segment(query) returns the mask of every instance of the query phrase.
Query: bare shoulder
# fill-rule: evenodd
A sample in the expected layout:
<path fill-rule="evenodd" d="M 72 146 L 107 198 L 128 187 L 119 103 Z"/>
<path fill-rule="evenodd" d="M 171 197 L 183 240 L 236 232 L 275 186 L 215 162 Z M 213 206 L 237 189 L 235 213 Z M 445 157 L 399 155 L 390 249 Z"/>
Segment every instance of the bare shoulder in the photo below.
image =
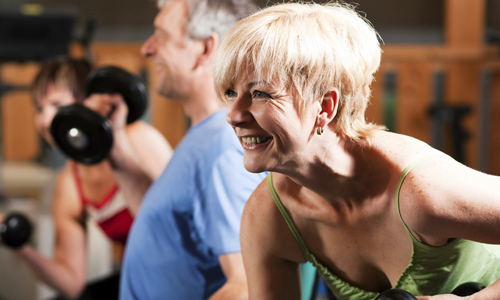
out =
<path fill-rule="evenodd" d="M 274 200 L 268 185 L 268 180 L 266 177 L 258 186 L 254 191 L 245 206 L 242 219 L 241 232 L 241 238 L 242 248 L 255 248 L 254 250 L 274 257 L 297 262 L 304 262 L 305 260 L 298 244 L 285 221 Z M 281 175 L 277 174 L 273 174 L 273 181 L 280 180 Z"/>
<path fill-rule="evenodd" d="M 142 121 L 138 121 L 131 124 L 126 127 L 126 131 L 129 138 L 130 138 L 134 145 L 143 143 L 154 144 L 165 148 L 171 150 L 172 148 L 168 142 L 162 134 L 152 125 Z"/>
<path fill-rule="evenodd" d="M 382 131 L 379 131 L 371 140 L 371 144 L 387 158 L 393 164 L 397 166 L 401 169 L 403 169 L 410 164 L 417 158 L 432 154 L 438 154 L 439 152 L 424 142 L 415 138 L 405 135 Z"/>
<path fill-rule="evenodd" d="M 83 208 L 74 176 L 71 163 L 66 163 L 66 165 L 59 171 L 54 188 L 52 210 L 55 218 L 66 218 L 81 218 L 83 214 Z"/>
<path fill-rule="evenodd" d="M 456 237 L 454 230 L 461 227 L 463 236 L 457 237 L 469 238 L 474 238 L 473 231 L 478 230 L 479 223 L 488 220 L 493 223 L 500 222 L 500 177 L 486 174 L 470 168 L 442 154 L 428 159 L 420 163 L 412 169 L 405 179 L 401 189 L 400 202 L 402 211 L 411 211 L 411 214 L 406 214 L 406 220 L 409 226 L 416 231 L 429 236 L 440 236 L 444 239 Z M 470 226 L 471 232 L 467 233 L 466 226 Z"/>

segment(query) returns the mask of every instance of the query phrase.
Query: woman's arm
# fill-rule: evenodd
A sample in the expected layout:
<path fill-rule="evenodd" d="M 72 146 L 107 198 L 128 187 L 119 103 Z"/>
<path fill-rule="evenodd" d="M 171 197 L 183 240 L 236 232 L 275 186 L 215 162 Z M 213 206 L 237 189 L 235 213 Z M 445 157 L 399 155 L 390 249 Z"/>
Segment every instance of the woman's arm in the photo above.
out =
<path fill-rule="evenodd" d="M 60 173 L 57 180 L 54 193 L 53 206 L 53 215 L 56 233 L 56 237 L 54 255 L 53 259 L 49 259 L 43 256 L 30 246 L 28 245 L 22 248 L 18 251 L 19 255 L 23 258 L 38 277 L 43 281 L 57 290 L 64 296 L 68 298 L 76 298 L 80 293 L 85 285 L 86 277 L 86 241 L 85 232 L 80 220 L 81 216 L 81 207 L 71 173 L 68 164 Z"/>
<path fill-rule="evenodd" d="M 443 246 L 449 239 L 456 238 L 466 239 L 485 243 L 500 244 L 500 177 L 478 172 L 452 160 L 439 158 L 431 160 L 421 166 L 416 167 L 409 175 L 402 188 L 400 200 L 403 218 L 416 237 L 423 242 L 435 246 Z M 481 291 L 464 299 L 484 300 L 497 299 L 500 294 L 500 280 L 498 280 Z M 463 299 L 465 298 L 448 294 L 434 296 L 416 297 L 420 300 L 442 300 Z"/>
<path fill-rule="evenodd" d="M 114 171 L 115 177 L 122 190 L 128 205 L 131 211 L 135 216 L 138 212 L 144 196 L 153 181 L 161 175 L 169 160 L 172 154 L 172 149 L 168 143 L 158 131 L 150 125 L 140 121 L 127 126 L 126 130 L 118 131 L 114 131 L 115 143 L 110 160 Z"/>
<path fill-rule="evenodd" d="M 292 260 L 295 254 L 302 256 L 301 250 L 287 226 L 283 218 L 274 203 L 267 186 L 267 180 L 264 180 L 256 189 L 246 204 L 243 214 L 240 235 L 243 259 L 247 277 L 250 300 L 297 300 L 301 298 L 299 263 Z"/>
<path fill-rule="evenodd" d="M 476 171 L 448 158 L 436 158 L 423 163 L 410 172 L 402 187 L 400 201 L 403 218 L 409 227 L 423 242 L 436 246 L 442 246 L 449 238 L 461 238 L 485 243 L 500 244 L 500 177 L 490 175 Z"/>
<path fill-rule="evenodd" d="M 112 113 L 109 118 L 112 124 L 114 141 L 109 160 L 112 166 L 116 179 L 122 190 L 130 210 L 133 215 L 137 214 L 145 194 L 153 181 L 160 176 L 173 153 L 172 148 L 163 136 L 152 126 L 141 121 L 137 121 L 130 125 L 126 125 L 126 119 L 128 112 L 128 108 L 120 95 L 94 94 L 84 101 L 84 104 L 105 116 L 112 110 Z"/>

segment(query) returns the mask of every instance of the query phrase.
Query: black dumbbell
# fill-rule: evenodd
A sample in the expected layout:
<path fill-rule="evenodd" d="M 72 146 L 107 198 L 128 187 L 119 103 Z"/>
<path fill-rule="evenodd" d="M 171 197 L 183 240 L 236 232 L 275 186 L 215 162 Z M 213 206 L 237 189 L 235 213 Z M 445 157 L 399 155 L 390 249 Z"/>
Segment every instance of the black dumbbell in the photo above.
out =
<path fill-rule="evenodd" d="M 113 136 L 111 126 L 108 120 L 96 112 L 88 108 L 81 104 L 75 104 L 62 107 L 55 116 L 51 124 L 51 133 L 57 145 L 63 153 L 76 161 L 86 164 L 94 164 L 99 162 L 106 158 L 109 154 L 113 145 Z M 91 73 L 87 79 L 85 89 L 87 97 L 92 94 L 98 93 L 105 94 L 121 94 L 128 107 L 127 123 L 131 123 L 139 119 L 146 110 L 148 95 L 146 86 L 140 78 L 118 67 L 109 66 L 98 69 Z"/>
<path fill-rule="evenodd" d="M 415 296 L 408 292 L 404 290 L 400 289 L 389 289 L 379 294 L 375 300 L 417 300 Z M 468 282 L 460 285 L 455 288 L 451 293 L 457 296 L 469 296 L 485 288 L 485 286 L 479 283 L 475 282 Z"/>
<path fill-rule="evenodd" d="M 32 226 L 30 221 L 23 215 L 19 213 L 13 213 L 8 215 L 5 219 L 0 225 L 0 231 L 1 243 L 13 249 L 17 249 L 24 245 L 29 239 L 31 235 L 32 230 Z"/>
<path fill-rule="evenodd" d="M 468 282 L 461 284 L 455 288 L 451 293 L 457 296 L 468 296 L 473 294 L 481 290 L 486 287 L 485 286 L 477 282 Z"/>
<path fill-rule="evenodd" d="M 404 290 L 400 289 L 393 288 L 385 291 L 379 294 L 375 299 L 376 300 L 417 300 L 415 296 L 414 296 L 410 293 Z"/>

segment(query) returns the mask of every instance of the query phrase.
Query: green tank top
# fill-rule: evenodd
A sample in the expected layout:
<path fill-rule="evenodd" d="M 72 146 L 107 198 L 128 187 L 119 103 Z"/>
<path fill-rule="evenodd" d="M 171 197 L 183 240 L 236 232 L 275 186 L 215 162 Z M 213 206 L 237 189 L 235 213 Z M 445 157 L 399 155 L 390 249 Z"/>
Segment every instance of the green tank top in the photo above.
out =
<path fill-rule="evenodd" d="M 404 170 L 399 180 L 396 196 L 397 208 L 402 222 L 412 240 L 413 250 L 411 261 L 398 280 L 394 288 L 404 289 L 417 296 L 442 294 L 449 293 L 458 285 L 467 282 L 477 282 L 488 285 L 500 278 L 500 245 L 490 245 L 462 239 L 455 239 L 443 246 L 437 247 L 424 244 L 417 240 L 410 231 L 402 218 L 399 206 L 399 195 L 402 184 L 407 174 L 419 163 L 437 156 L 426 156 L 412 163 Z M 324 278 L 327 285 L 339 300 L 374 300 L 379 293 L 363 290 L 344 281 L 338 277 L 319 262 L 313 254 L 309 251 L 300 234 L 275 191 L 272 182 L 272 173 L 268 174 L 268 184 L 272 197 L 303 252 L 305 259 L 313 264 Z"/>

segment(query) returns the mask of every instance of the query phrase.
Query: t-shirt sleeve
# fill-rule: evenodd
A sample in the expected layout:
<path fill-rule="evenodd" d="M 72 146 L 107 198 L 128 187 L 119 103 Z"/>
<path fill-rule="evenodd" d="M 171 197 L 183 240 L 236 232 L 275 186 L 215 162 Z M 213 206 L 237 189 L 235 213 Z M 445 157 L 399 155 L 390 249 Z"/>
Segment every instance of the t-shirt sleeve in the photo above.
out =
<path fill-rule="evenodd" d="M 242 213 L 245 203 L 259 183 L 265 178 L 265 174 L 261 173 L 257 174 L 246 171 L 243 164 L 243 155 L 240 151 L 233 149 L 228 149 L 221 154 L 213 164 L 210 173 L 210 178 L 207 178 L 207 191 L 205 199 L 200 204 L 201 223 L 199 228 L 202 238 L 214 255 L 218 256 L 224 254 L 236 252 L 240 252 L 239 232 Z"/>

